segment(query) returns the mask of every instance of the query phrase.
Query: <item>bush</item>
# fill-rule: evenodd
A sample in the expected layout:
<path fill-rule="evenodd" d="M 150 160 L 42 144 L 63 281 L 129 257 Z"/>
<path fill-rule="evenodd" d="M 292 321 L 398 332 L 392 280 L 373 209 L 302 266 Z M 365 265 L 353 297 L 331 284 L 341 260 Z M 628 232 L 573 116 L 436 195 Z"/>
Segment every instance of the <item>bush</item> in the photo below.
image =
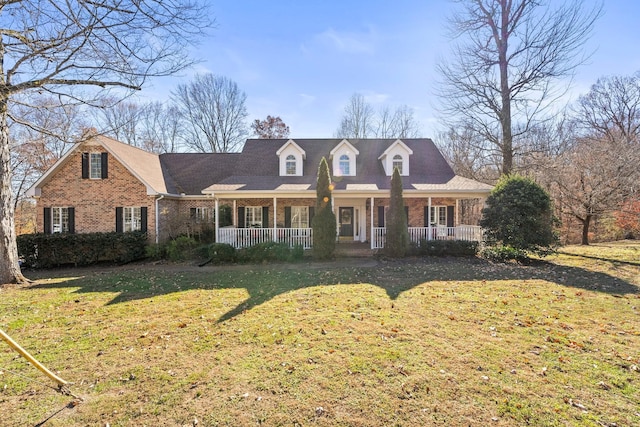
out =
<path fill-rule="evenodd" d="M 511 247 L 507 246 L 492 246 L 490 247 L 486 247 L 481 251 L 480 256 L 486 259 L 491 261 L 502 262 L 513 260 L 520 262 L 524 262 L 528 259 L 527 252 L 524 250 Z"/>
<path fill-rule="evenodd" d="M 222 243 L 214 243 L 207 246 L 207 257 L 210 258 L 212 263 L 217 265 L 222 264 L 226 264 L 233 263 L 237 261 L 237 253 L 236 249 L 232 246 L 228 244 Z"/>
<path fill-rule="evenodd" d="M 450 240 L 430 240 L 422 239 L 418 247 L 415 248 L 415 254 L 423 256 L 458 256 L 462 257 L 467 256 L 474 256 L 478 253 L 479 243 L 472 241 Z"/>
<path fill-rule="evenodd" d="M 303 251 L 301 246 L 290 248 L 288 244 L 269 241 L 257 244 L 253 246 L 241 249 L 238 252 L 238 260 L 241 262 L 254 263 L 274 261 L 296 261 L 302 259 Z"/>
<path fill-rule="evenodd" d="M 185 236 L 181 236 L 167 243 L 166 248 L 166 253 L 168 258 L 172 261 L 180 261 L 189 259 L 194 257 L 194 251 L 198 245 L 197 241 L 195 239 Z"/>
<path fill-rule="evenodd" d="M 17 237 L 18 252 L 27 267 L 48 268 L 66 265 L 84 266 L 104 262 L 126 263 L 146 257 L 147 234 L 142 232 L 135 232 L 119 233 L 113 232 L 109 233 L 63 234 L 31 234 L 21 235 Z"/>

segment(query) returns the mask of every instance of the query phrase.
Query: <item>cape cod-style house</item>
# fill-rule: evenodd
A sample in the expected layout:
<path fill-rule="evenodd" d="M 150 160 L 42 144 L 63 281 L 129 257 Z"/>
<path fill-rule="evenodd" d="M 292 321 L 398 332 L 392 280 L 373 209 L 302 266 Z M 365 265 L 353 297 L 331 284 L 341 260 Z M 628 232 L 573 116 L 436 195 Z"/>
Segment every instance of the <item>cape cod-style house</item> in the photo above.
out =
<path fill-rule="evenodd" d="M 372 249 L 383 248 L 385 237 L 385 212 L 389 205 L 390 181 L 394 168 L 398 168 L 403 179 L 403 192 L 411 240 L 418 242 L 423 239 L 479 240 L 481 235 L 478 223 L 483 202 L 491 190 L 490 185 L 456 176 L 431 139 L 248 139 L 240 153 L 181 153 L 153 154 L 104 136 L 95 136 L 75 145 L 35 183 L 28 193 L 36 199 L 38 231 L 46 233 L 67 233 L 146 231 L 151 241 L 160 242 L 182 234 L 212 233 L 218 241 L 241 247 L 269 240 L 282 241 L 308 248 L 312 246 L 311 220 L 314 214 L 318 165 L 324 156 L 328 161 L 333 185 L 333 204 L 338 224 L 337 234 L 340 241 L 369 242 Z"/>

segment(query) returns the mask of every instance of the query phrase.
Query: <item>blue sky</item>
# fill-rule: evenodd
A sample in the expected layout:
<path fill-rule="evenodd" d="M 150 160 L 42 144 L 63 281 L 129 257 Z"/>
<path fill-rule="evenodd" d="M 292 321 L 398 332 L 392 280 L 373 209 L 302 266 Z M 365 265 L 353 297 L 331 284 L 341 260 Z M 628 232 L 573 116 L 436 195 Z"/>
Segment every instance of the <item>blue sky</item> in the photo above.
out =
<path fill-rule="evenodd" d="M 447 56 L 451 43 L 446 34 L 446 18 L 454 8 L 453 2 L 445 0 L 281 0 L 273 1 L 249 0 L 216 0 L 211 7 L 218 25 L 195 51 L 202 62 L 179 78 L 157 82 L 143 91 L 143 96 L 150 99 L 166 100 L 175 83 L 188 81 L 195 72 L 208 72 L 232 78 L 247 95 L 247 107 L 250 121 L 270 115 L 279 116 L 290 126 L 292 138 L 332 137 L 338 125 L 345 106 L 353 92 L 362 93 L 374 106 L 387 105 L 393 107 L 406 104 L 413 108 L 424 137 L 435 137 L 438 130 L 434 94 L 438 77 L 435 70 L 437 59 Z M 597 23 L 586 49 L 594 52 L 589 61 L 578 69 L 570 94 L 572 98 L 587 91 L 600 75 L 629 75 L 640 70 L 640 33 L 639 29 L 640 3 L 635 0 L 604 0 L 604 15 Z M 587 6 L 595 4 L 596 0 L 584 0 Z"/>

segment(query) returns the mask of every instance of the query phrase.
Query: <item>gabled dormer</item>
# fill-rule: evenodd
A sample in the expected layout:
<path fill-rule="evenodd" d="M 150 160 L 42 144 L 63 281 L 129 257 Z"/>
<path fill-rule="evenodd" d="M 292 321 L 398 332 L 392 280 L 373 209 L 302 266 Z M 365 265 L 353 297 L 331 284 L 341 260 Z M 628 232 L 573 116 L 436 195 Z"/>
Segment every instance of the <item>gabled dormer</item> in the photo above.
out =
<path fill-rule="evenodd" d="M 397 167 L 399 170 L 401 176 L 408 176 L 410 172 L 409 169 L 409 158 L 414 152 L 403 142 L 399 139 L 398 139 L 388 147 L 379 158 L 382 162 L 384 170 L 387 176 L 391 176 L 393 174 L 393 170 Z"/>
<path fill-rule="evenodd" d="M 332 168 L 334 176 L 356 176 L 356 159 L 360 152 L 350 143 L 345 138 L 331 150 L 330 155 L 332 159 Z"/>
<path fill-rule="evenodd" d="M 289 139 L 275 154 L 279 157 L 279 176 L 303 176 L 303 161 L 306 157 L 306 153 L 293 139 Z"/>

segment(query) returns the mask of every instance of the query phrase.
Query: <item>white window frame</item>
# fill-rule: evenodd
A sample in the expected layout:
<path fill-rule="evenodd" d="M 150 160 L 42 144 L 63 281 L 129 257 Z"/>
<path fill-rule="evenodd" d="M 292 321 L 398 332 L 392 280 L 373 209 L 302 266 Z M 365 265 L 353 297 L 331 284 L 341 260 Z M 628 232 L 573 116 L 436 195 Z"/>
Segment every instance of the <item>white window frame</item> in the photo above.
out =
<path fill-rule="evenodd" d="M 430 215 L 431 225 L 447 227 L 447 207 L 443 206 L 435 205 L 436 206 L 431 206 L 431 210 Z"/>
<path fill-rule="evenodd" d="M 397 154 L 393 156 L 392 163 L 392 173 L 395 168 L 398 168 L 400 176 L 401 175 L 403 175 L 403 169 L 404 161 L 403 157 L 399 154 Z"/>
<path fill-rule="evenodd" d="M 262 228 L 263 221 L 262 214 L 262 206 L 245 206 L 245 228 Z"/>
<path fill-rule="evenodd" d="M 201 222 L 212 222 L 213 218 L 214 218 L 214 214 L 213 210 L 208 207 L 195 207 L 195 214 L 194 218 L 196 222 L 200 223 Z"/>
<path fill-rule="evenodd" d="M 340 176 L 350 176 L 350 167 L 351 163 L 350 156 L 346 154 L 341 154 L 343 155 L 340 155 L 338 164 L 339 166 L 339 170 Z"/>
<path fill-rule="evenodd" d="M 51 207 L 51 233 L 69 233 L 69 212 L 67 207 Z"/>
<path fill-rule="evenodd" d="M 294 154 L 288 154 L 285 160 L 285 171 L 286 175 L 297 175 L 297 160 Z"/>
<path fill-rule="evenodd" d="M 102 153 L 97 153 L 93 152 L 89 154 L 89 179 L 102 179 Z"/>
<path fill-rule="evenodd" d="M 309 213 L 309 206 L 291 206 L 291 228 L 310 228 Z"/>
<path fill-rule="evenodd" d="M 142 230 L 142 216 L 141 207 L 123 207 L 122 211 L 123 219 L 123 232 L 138 231 Z"/>

